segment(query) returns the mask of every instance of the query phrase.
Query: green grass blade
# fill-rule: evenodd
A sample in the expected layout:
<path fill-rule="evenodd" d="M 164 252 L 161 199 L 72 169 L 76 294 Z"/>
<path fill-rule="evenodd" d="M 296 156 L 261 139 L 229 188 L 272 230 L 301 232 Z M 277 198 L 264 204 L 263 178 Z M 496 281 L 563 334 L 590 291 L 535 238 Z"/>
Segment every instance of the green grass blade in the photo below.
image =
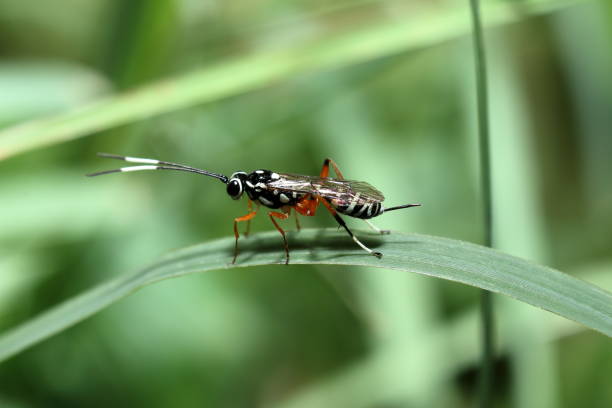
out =
<path fill-rule="evenodd" d="M 288 234 L 291 251 L 291 264 L 323 264 L 369 266 L 418 273 L 463 283 L 506 295 L 573 320 L 612 337 L 612 294 L 600 288 L 550 268 L 534 264 L 516 257 L 474 244 L 450 239 L 412 234 L 393 233 L 385 236 L 359 233 L 364 242 L 382 252 L 385 256 L 380 260 L 364 253 L 342 231 L 313 229 Z M 285 266 L 281 240 L 276 231 L 270 231 L 242 240 L 238 265 L 231 265 L 234 241 L 233 237 L 220 239 L 173 252 L 141 271 L 120 277 L 67 301 L 6 333 L 0 337 L 0 362 L 52 335 L 61 331 L 90 316 L 127 295 L 154 282 L 193 273 L 222 269 L 277 264 L 291 273 L 291 266 Z"/>
<path fill-rule="evenodd" d="M 469 0 L 472 18 L 472 32 L 474 53 L 476 84 L 480 163 L 481 195 L 482 193 L 484 220 L 484 242 L 487 247 L 493 247 L 493 210 L 491 186 L 490 143 L 487 74 L 487 63 L 480 8 L 480 2 L 476 0 Z M 492 295 L 489 291 L 481 290 L 482 352 L 481 369 L 479 383 L 480 407 L 491 407 L 492 395 L 492 390 L 494 382 L 493 372 L 494 348 L 494 317 Z"/>
<path fill-rule="evenodd" d="M 465 14 L 465 9 L 461 8 L 411 20 L 397 19 L 363 24 L 346 31 L 318 38 L 306 44 L 292 44 L 290 49 L 260 52 L 234 58 L 203 69 L 94 102 L 63 114 L 34 120 L 0 131 L 0 160 L 39 147 L 70 140 L 172 111 L 263 88 L 279 81 L 311 72 L 330 70 L 439 44 L 469 33 L 470 26 Z M 487 25 L 495 26 L 515 22 L 522 18 L 507 5 L 495 4 L 485 9 L 487 13 Z M 534 15 L 549 13 L 580 2 L 579 0 L 533 0 L 524 3 L 525 10 Z"/>

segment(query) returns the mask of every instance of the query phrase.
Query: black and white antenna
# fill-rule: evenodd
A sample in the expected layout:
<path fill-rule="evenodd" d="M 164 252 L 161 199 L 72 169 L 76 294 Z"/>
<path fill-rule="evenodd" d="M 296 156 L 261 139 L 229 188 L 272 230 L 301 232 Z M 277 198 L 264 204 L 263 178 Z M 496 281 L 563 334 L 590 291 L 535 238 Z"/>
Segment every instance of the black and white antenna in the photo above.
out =
<path fill-rule="evenodd" d="M 221 180 L 224 184 L 228 184 L 229 178 L 221 174 L 215 173 L 189 166 L 175 163 L 145 158 L 140 158 L 103 153 L 98 153 L 98 156 L 108 158 L 120 160 L 130 163 L 143 164 L 138 166 L 131 166 L 110 170 L 108 170 L 87 174 L 88 177 L 93 177 L 107 174 L 125 172 L 149 170 L 171 170 L 189 172 L 209 176 Z"/>

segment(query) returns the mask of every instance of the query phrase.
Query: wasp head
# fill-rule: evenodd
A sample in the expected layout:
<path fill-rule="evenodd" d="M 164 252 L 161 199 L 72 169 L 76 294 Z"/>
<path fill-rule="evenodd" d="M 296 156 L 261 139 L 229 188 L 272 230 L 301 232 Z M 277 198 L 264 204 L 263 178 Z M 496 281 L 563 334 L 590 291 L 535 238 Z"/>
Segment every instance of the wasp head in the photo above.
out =
<path fill-rule="evenodd" d="M 230 179 L 227 183 L 227 192 L 230 197 L 235 200 L 240 199 L 245 189 L 245 182 L 247 178 L 247 173 L 243 172 L 236 172 L 232 174 Z"/>

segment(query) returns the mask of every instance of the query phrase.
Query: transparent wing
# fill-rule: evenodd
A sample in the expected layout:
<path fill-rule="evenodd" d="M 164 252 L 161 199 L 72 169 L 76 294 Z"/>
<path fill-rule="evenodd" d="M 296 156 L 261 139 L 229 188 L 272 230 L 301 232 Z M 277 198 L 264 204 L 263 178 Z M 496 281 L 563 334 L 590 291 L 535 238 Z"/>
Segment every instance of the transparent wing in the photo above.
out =
<path fill-rule="evenodd" d="M 279 174 L 281 179 L 268 183 L 270 188 L 294 192 L 317 194 L 329 199 L 339 199 L 345 201 L 349 201 L 358 194 L 360 199 L 370 199 L 378 201 L 384 201 L 384 195 L 374 187 L 367 183 L 362 181 L 348 180 L 339 180 L 331 178 L 323 178 L 312 176 L 289 174 Z"/>

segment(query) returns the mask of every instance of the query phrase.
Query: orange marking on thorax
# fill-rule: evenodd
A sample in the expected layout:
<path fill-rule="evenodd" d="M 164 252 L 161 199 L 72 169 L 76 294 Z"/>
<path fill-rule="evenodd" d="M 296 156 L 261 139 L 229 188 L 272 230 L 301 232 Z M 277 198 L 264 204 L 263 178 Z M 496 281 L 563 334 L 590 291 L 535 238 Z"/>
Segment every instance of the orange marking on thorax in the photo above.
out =
<path fill-rule="evenodd" d="M 318 206 L 320 202 L 319 196 L 313 195 L 308 194 L 298 201 L 295 206 L 295 210 L 300 214 L 306 216 L 314 216 L 316 212 Z"/>

